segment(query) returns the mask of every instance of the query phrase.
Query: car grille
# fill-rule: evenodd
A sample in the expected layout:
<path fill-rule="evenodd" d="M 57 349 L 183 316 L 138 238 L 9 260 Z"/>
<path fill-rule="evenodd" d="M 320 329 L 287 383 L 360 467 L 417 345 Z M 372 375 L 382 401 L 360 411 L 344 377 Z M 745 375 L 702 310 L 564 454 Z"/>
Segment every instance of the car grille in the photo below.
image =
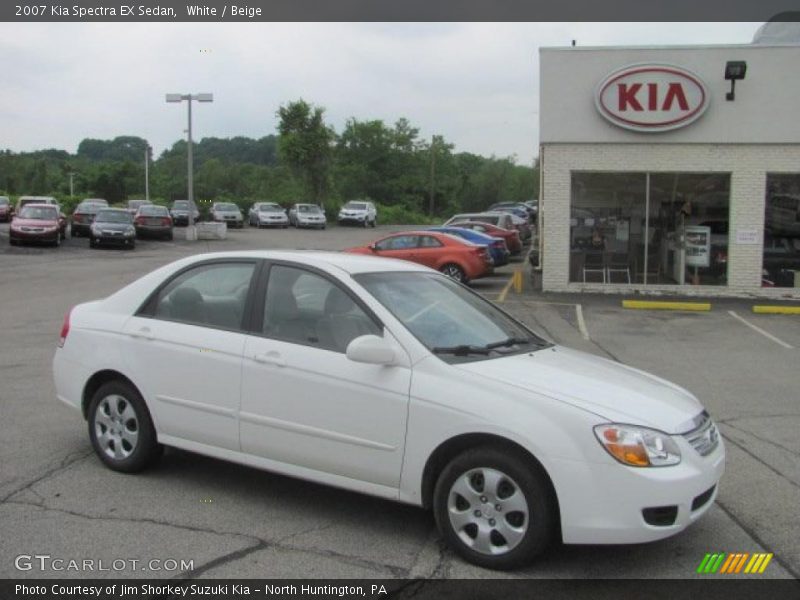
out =
<path fill-rule="evenodd" d="M 41 233 L 45 231 L 44 228 L 40 227 L 33 227 L 23 226 L 19 229 L 24 232 L 33 233 Z"/>
<path fill-rule="evenodd" d="M 706 411 L 704 411 L 696 419 L 697 426 L 692 430 L 683 435 L 696 451 L 702 456 L 707 456 L 716 449 L 719 444 L 719 432 L 715 424 Z"/>

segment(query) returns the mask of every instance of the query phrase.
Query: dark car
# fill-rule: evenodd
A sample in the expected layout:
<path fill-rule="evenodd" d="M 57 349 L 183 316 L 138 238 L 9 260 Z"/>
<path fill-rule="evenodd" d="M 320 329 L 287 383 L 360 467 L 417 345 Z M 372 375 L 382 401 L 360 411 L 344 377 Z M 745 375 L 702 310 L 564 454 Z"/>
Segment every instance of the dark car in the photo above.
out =
<path fill-rule="evenodd" d="M 0 196 L 0 221 L 6 222 L 10 222 L 12 215 L 12 209 L 10 201 L 8 197 L 4 196 Z"/>
<path fill-rule="evenodd" d="M 127 209 L 131 214 L 136 215 L 137 211 L 143 206 L 152 205 L 152 201 L 141 199 L 131 199 L 127 201 Z"/>
<path fill-rule="evenodd" d="M 37 204 L 29 203 L 22 207 L 10 224 L 9 233 L 9 240 L 11 245 L 16 245 L 21 242 L 32 242 L 49 243 L 55 246 L 59 246 L 63 238 L 61 233 L 60 214 L 57 206 L 50 204 Z"/>
<path fill-rule="evenodd" d="M 137 237 L 156 237 L 169 240 L 173 240 L 173 221 L 167 208 L 163 206 L 153 205 L 141 205 L 134 217 L 134 225 Z"/>
<path fill-rule="evenodd" d="M 106 208 L 98 211 L 91 227 L 90 240 L 90 247 L 94 248 L 103 245 L 111 245 L 131 248 L 135 248 L 136 232 L 133 222 L 133 217 L 127 209 Z"/>
<path fill-rule="evenodd" d="M 486 246 L 489 250 L 491 256 L 495 267 L 502 266 L 508 264 L 510 253 L 504 240 L 502 239 L 466 228 L 454 227 L 435 227 L 430 230 L 450 234 L 464 239 L 478 245 Z"/>
<path fill-rule="evenodd" d="M 762 285 L 769 287 L 794 287 L 800 277 L 800 237 L 777 237 L 767 234 L 764 239 L 763 258 L 763 268 L 764 274 Z"/>
<path fill-rule="evenodd" d="M 91 225 L 98 211 L 107 207 L 97 201 L 83 201 L 77 206 L 73 212 L 71 220 L 71 233 L 73 237 L 89 236 L 91 232 Z"/>
<path fill-rule="evenodd" d="M 194 223 L 198 221 L 200 217 L 199 210 L 195 204 L 187 200 L 175 200 L 170 209 L 170 213 L 174 223 L 174 225 L 188 225 L 190 214 Z"/>

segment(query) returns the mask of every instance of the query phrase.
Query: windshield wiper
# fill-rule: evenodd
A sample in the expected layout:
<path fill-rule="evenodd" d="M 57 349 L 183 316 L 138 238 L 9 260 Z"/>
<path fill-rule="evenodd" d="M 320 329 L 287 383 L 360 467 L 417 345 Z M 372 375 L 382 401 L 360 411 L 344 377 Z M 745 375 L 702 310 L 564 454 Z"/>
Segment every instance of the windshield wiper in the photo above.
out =
<path fill-rule="evenodd" d="M 446 347 L 433 347 L 432 352 L 436 354 L 452 354 L 458 356 L 467 356 L 471 354 L 487 355 L 491 352 L 489 348 L 483 346 L 465 345 L 456 345 L 458 346 Z"/>
<path fill-rule="evenodd" d="M 515 345 L 527 345 L 533 343 L 533 340 L 529 338 L 510 337 L 503 340 L 485 345 L 484 348 L 489 350 L 497 348 L 505 347 L 509 347 Z"/>

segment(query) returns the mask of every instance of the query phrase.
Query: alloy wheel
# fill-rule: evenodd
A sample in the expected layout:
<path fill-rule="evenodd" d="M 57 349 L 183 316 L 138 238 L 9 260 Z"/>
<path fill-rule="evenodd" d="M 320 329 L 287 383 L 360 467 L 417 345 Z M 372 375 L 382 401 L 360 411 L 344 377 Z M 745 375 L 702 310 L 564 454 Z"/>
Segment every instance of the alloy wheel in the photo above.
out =
<path fill-rule="evenodd" d="M 94 423 L 97 442 L 103 452 L 110 458 L 116 460 L 122 460 L 128 458 L 136 449 L 139 437 L 139 423 L 135 410 L 129 401 L 121 395 L 113 394 L 105 397 L 101 400 L 95 414 Z"/>
<path fill-rule="evenodd" d="M 447 512 L 450 524 L 454 532 L 467 547 L 483 555 L 496 556 L 505 554 L 513 550 L 524 538 L 529 526 L 529 507 L 523 491 L 514 479 L 499 470 L 491 468 L 476 468 L 465 472 L 454 481 L 449 491 L 447 503 Z"/>

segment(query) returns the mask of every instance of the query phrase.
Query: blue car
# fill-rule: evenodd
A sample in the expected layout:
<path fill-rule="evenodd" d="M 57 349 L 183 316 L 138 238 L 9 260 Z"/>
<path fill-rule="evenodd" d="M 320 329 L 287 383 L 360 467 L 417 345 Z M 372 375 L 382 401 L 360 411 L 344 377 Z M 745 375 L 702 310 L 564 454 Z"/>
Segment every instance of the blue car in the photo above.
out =
<path fill-rule="evenodd" d="M 509 260 L 510 253 L 503 239 L 490 236 L 474 230 L 456 227 L 437 227 L 429 229 L 432 231 L 454 235 L 472 243 L 488 247 L 495 267 L 501 266 L 507 264 Z"/>

